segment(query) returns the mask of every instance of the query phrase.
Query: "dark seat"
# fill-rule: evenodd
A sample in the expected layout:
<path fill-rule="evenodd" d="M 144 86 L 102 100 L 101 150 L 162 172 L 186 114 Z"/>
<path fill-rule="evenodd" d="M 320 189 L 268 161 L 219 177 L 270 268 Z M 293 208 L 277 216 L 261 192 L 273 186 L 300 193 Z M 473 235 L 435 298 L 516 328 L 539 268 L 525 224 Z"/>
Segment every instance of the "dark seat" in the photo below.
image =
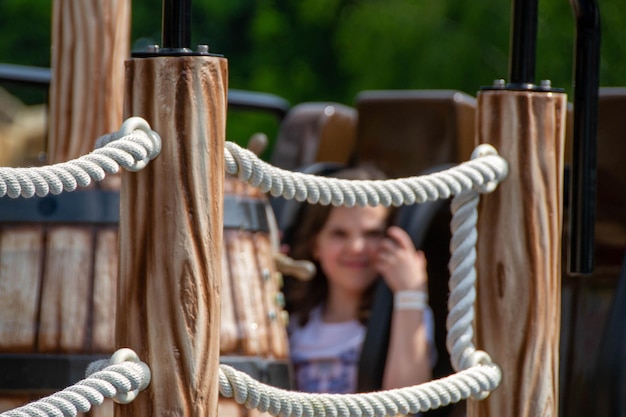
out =
<path fill-rule="evenodd" d="M 590 386 L 593 390 L 590 396 L 590 415 L 602 417 L 626 417 L 626 411 L 626 363 L 626 254 L 624 258 L 616 292 L 611 305 L 596 359 L 596 369 L 594 381 Z"/>
<path fill-rule="evenodd" d="M 429 303 L 434 315 L 435 346 L 437 353 L 437 360 L 432 371 L 434 380 L 449 375 L 453 372 L 446 346 L 446 326 L 449 271 L 448 272 L 451 212 L 449 199 L 401 207 L 398 211 L 395 223 L 408 233 L 417 249 L 424 251 L 427 261 L 427 268 L 429 279 Z M 378 285 L 359 365 L 359 390 L 364 392 L 381 390 L 391 326 L 391 319 L 393 308 L 393 295 L 382 279 Z M 425 415 L 442 417 L 463 414 L 464 404 L 458 404 L 430 411 Z M 426 174 L 449 168 L 450 163 L 427 170 L 422 174 Z"/>
<path fill-rule="evenodd" d="M 403 206 L 398 211 L 395 223 L 408 232 L 416 248 L 424 251 L 428 261 L 427 267 L 429 276 L 429 302 L 434 314 L 435 324 L 435 345 L 437 352 L 437 361 L 433 370 L 433 378 L 439 378 L 453 373 L 445 343 L 446 335 L 447 300 L 449 274 L 448 270 L 450 233 L 450 200 L 440 200 L 417 205 Z M 393 306 L 393 296 L 386 284 L 381 279 L 376 290 L 371 314 L 359 363 L 358 391 L 363 392 L 377 391 L 381 389 L 390 331 Z M 276 216 L 279 227 L 283 232 L 283 244 L 290 244 L 293 237 L 293 230 L 300 221 L 302 204 L 294 200 L 285 201 L 281 198 L 274 198 L 271 205 L 277 207 Z M 299 171 L 317 175 L 330 175 L 345 166 L 335 163 L 316 163 Z M 427 416 L 451 416 L 454 409 L 455 415 L 464 409 L 463 405 L 453 405 L 429 412 Z M 449 168 L 450 163 L 425 171 L 425 174 Z M 284 289 L 285 294 L 289 292 L 289 282 L 287 279 Z"/>
<path fill-rule="evenodd" d="M 272 165 L 285 169 L 294 170 L 304 166 L 308 166 L 318 161 L 347 163 L 352 155 L 355 143 L 357 117 L 356 110 L 348 106 L 337 103 L 312 103 L 299 104 L 291 109 L 281 123 L 270 161 Z"/>

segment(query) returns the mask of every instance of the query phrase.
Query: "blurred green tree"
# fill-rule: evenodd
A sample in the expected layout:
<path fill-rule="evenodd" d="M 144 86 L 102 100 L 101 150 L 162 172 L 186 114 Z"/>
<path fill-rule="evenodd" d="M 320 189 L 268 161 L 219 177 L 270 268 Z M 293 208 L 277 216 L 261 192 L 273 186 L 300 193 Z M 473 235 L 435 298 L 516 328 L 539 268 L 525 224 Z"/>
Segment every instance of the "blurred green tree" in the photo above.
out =
<path fill-rule="evenodd" d="M 449 0 L 430 2 L 410 0 L 231 0 L 192 0 L 192 44 L 208 44 L 212 52 L 223 54 L 229 60 L 229 86 L 233 88 L 273 93 L 287 99 L 292 105 L 304 101 L 335 101 L 351 106 L 358 91 L 370 89 L 455 89 L 474 95 L 481 86 L 490 84 L 495 78 L 507 78 L 509 45 L 511 2 L 479 0 L 464 2 Z M 49 66 L 51 0 L 1 0 L 0 5 L 0 61 L 37 66 Z M 551 79 L 553 86 L 565 88 L 571 96 L 572 88 L 575 30 L 574 18 L 569 1 L 539 2 L 536 80 Z M 622 28 L 626 26 L 626 7 L 621 0 L 600 0 L 602 22 L 601 85 L 626 85 L 626 45 L 621 38 Z M 132 0 L 132 48 L 136 50 L 160 42 L 162 1 L 158 0 Z M 276 120 L 257 114 L 229 115 L 229 137 L 243 141 L 256 130 L 265 131 L 272 137 L 276 130 Z"/>

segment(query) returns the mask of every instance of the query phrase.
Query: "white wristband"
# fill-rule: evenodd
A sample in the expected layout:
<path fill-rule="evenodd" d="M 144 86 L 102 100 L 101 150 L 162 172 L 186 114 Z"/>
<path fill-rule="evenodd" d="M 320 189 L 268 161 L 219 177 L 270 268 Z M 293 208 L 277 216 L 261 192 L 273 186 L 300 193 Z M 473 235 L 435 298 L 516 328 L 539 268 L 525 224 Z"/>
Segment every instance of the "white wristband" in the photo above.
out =
<path fill-rule="evenodd" d="M 428 295 L 425 291 L 406 290 L 404 291 L 399 291 L 394 294 L 394 310 L 424 310 L 428 305 Z"/>

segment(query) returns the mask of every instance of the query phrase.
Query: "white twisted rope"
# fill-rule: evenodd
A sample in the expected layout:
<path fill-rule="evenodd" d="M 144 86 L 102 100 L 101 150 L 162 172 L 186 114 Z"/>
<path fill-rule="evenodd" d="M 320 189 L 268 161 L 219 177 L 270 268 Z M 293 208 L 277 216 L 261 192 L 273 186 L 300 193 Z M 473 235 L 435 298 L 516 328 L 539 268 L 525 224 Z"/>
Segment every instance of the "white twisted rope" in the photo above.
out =
<path fill-rule="evenodd" d="M 477 234 L 476 229 L 477 214 L 476 210 L 480 192 L 491 192 L 508 173 L 508 165 L 490 145 L 481 145 L 473 152 L 471 161 L 451 169 L 424 177 L 415 177 L 402 180 L 380 181 L 354 181 L 330 179 L 301 174 L 288 174 L 261 161 L 241 148 L 227 144 L 227 172 L 234 174 L 267 192 L 312 203 L 345 205 L 406 204 L 455 196 L 452 202 L 450 278 L 450 288 L 447 345 L 456 374 L 420 385 L 396 390 L 365 394 L 344 395 L 308 394 L 280 390 L 260 383 L 244 374 L 224 365 L 220 366 L 220 393 L 227 397 L 234 397 L 238 403 L 281 417 L 335 417 L 339 416 L 380 417 L 426 411 L 471 397 L 482 399 L 497 387 L 501 380 L 501 372 L 486 352 L 477 350 L 472 343 L 476 276 L 475 267 Z M 355 192 L 349 189 L 355 183 Z"/>
<path fill-rule="evenodd" d="M 351 180 L 321 177 L 283 170 L 261 160 L 253 153 L 231 142 L 227 142 L 225 152 L 225 171 L 272 195 L 300 201 L 306 201 L 312 204 L 353 206 L 358 205 L 367 205 L 400 206 L 447 198 L 473 189 L 486 190 L 494 188 L 498 182 L 508 174 L 508 164 L 494 151 L 480 151 L 485 154 L 474 160 L 463 163 L 453 168 L 428 175 L 380 181 Z"/>
<path fill-rule="evenodd" d="M 413 414 L 437 408 L 466 399 L 472 396 L 481 396 L 492 391 L 498 386 L 501 379 L 501 372 L 496 365 L 479 365 L 447 377 L 415 386 L 392 390 L 361 394 L 314 394 L 283 390 L 259 382 L 246 374 L 225 365 L 219 365 L 219 389 L 222 396 L 234 398 L 237 403 L 269 413 L 273 416 L 290 417 L 336 417 L 340 416 L 361 417 L 380 417 Z"/>
<path fill-rule="evenodd" d="M 151 375 L 149 367 L 139 359 L 135 352 L 129 349 L 120 349 L 113 354 L 109 360 L 98 361 L 91 364 L 87 371 L 87 378 L 57 393 L 21 407 L 1 413 L 0 417 L 76 417 L 79 412 L 86 412 L 90 410 L 92 405 L 101 405 L 106 397 L 120 403 L 127 403 L 133 400 L 139 391 L 144 390 L 150 383 Z"/>
<path fill-rule="evenodd" d="M 452 211 L 450 252 L 451 256 L 449 263 L 450 277 L 449 281 L 450 295 L 448 299 L 447 334 L 446 343 L 447 349 L 450 354 L 453 368 L 458 372 L 482 364 L 491 364 L 492 360 L 487 353 L 476 349 L 473 344 L 473 326 L 474 314 L 476 271 L 475 267 L 477 234 L 476 226 L 478 217 L 477 208 L 479 201 L 479 193 L 475 191 L 469 191 L 457 195 L 453 198 L 451 206 Z M 472 153 L 472 158 L 478 158 L 488 153 L 494 153 L 496 149 L 485 147 L 479 147 Z M 490 188 L 481 190 L 485 192 L 492 192 Z"/>
<path fill-rule="evenodd" d="M 486 352 L 477 350 L 472 343 L 475 293 L 476 228 L 478 192 L 491 192 L 508 173 L 508 165 L 490 145 L 481 145 L 473 153 L 472 160 L 447 170 L 424 176 L 382 181 L 359 181 L 320 177 L 282 170 L 265 163 L 254 154 L 228 141 L 225 151 L 225 171 L 273 195 L 316 204 L 385 206 L 420 203 L 455 196 L 452 203 L 453 210 L 450 270 L 450 287 L 447 347 L 457 374 L 416 386 L 376 393 L 346 395 L 301 393 L 282 390 L 263 384 L 225 365 L 220 366 L 219 381 L 222 395 L 235 398 L 238 403 L 281 417 L 335 417 L 339 416 L 378 417 L 421 412 L 471 397 L 484 398 L 501 382 L 501 372 Z M 134 118 L 126 121 L 120 133 L 100 138 L 97 145 L 113 149 L 109 164 L 94 164 L 102 155 L 93 153 L 74 161 L 49 167 L 56 175 L 61 165 L 69 173 L 50 185 L 42 185 L 52 174 L 36 171 L 38 168 L 22 169 L 0 168 L 0 197 L 7 193 L 12 197 L 37 195 L 74 190 L 76 182 L 89 184 L 89 178 L 104 178 L 104 171 L 116 172 L 119 164 L 131 170 L 141 169 L 160 152 L 160 139 L 142 119 Z M 68 403 L 78 388 L 71 387 L 42 401 L 40 405 L 29 405 L 0 415 L 15 416 L 74 416 L 77 409 L 84 412 L 90 408 L 89 402 Z M 134 381 L 124 385 L 133 394 L 117 397 L 117 401 L 131 401 L 139 390 L 148 385 Z M 108 383 L 110 396 L 115 396 L 119 381 Z M 126 139 L 135 146 L 127 147 L 118 139 Z M 95 396 L 89 391 L 90 398 L 97 400 L 103 395 Z M 122 149 L 132 155 L 118 153 Z M 63 407 L 59 412 L 52 405 Z"/>
<path fill-rule="evenodd" d="M 97 149 L 88 154 L 77 159 L 62 163 L 42 167 L 16 168 L 0 167 L 0 197 L 7 195 L 12 198 L 22 197 L 29 198 L 35 195 L 42 197 L 50 193 L 58 194 L 64 191 L 74 191 L 78 186 L 85 187 L 89 185 L 92 180 L 102 181 L 107 173 L 116 173 L 120 166 L 132 171 L 136 171 L 145 167 L 147 163 L 158 155 L 161 149 L 161 140 L 158 134 L 150 129 L 149 124 L 143 119 L 134 117 L 126 120 L 119 131 L 99 138 L 96 144 Z"/>

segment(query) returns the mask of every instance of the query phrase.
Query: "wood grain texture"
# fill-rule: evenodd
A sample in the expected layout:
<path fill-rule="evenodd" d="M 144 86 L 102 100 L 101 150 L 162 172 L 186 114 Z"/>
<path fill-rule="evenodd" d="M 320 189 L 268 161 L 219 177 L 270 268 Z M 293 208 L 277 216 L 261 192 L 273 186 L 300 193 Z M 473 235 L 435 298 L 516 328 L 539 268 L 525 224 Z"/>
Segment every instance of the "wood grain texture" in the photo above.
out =
<path fill-rule="evenodd" d="M 215 57 L 186 56 L 137 59 L 127 60 L 125 114 L 144 117 L 160 135 L 163 141 L 162 153 L 142 171 L 135 173 L 123 172 L 120 208 L 120 260 L 116 335 L 119 345 L 131 347 L 151 366 L 153 382 L 132 404 L 115 407 L 117 416 L 204 416 L 217 414 L 218 393 L 217 370 L 219 359 L 220 288 L 222 262 L 224 150 L 227 80 L 227 60 Z"/>
<path fill-rule="evenodd" d="M 265 209 L 252 214 L 264 218 L 257 221 L 268 225 L 266 230 L 246 230 L 230 225 L 224 229 L 224 261 L 222 297 L 221 352 L 225 355 L 257 356 L 268 359 L 284 359 L 288 357 L 288 345 L 286 328 L 282 315 L 284 306 L 279 303 L 280 287 L 274 254 L 279 250 L 278 230 L 272 209 L 266 196 L 259 189 L 227 175 L 224 183 L 225 197 L 242 205 L 240 215 L 249 210 L 246 205 L 254 202 Z"/>
<path fill-rule="evenodd" d="M 95 239 L 92 301 L 91 350 L 98 353 L 111 352 L 116 349 L 115 338 L 115 318 L 117 298 L 118 250 L 118 233 L 117 228 L 101 228 L 96 232 Z"/>
<path fill-rule="evenodd" d="M 493 144 L 501 155 L 509 161 L 509 177 L 491 194 L 483 196 L 479 210 L 477 257 L 478 285 L 476 311 L 476 343 L 478 348 L 487 351 L 503 371 L 502 385 L 484 401 L 468 401 L 468 416 L 528 417 L 526 416 L 558 416 L 558 401 L 562 203 L 563 157 L 566 101 L 565 94 L 500 91 L 484 91 L 479 94 L 477 136 L 480 142 Z"/>
<path fill-rule="evenodd" d="M 265 234 L 256 234 L 254 237 L 254 244 L 256 256 L 256 261 L 261 271 L 267 271 L 265 275 L 262 274 L 261 289 L 263 297 L 264 314 L 267 320 L 269 344 L 268 349 L 269 357 L 280 359 L 288 359 L 289 354 L 288 349 L 288 338 L 285 324 L 282 318 L 283 305 L 279 302 L 280 290 L 278 280 L 276 279 L 277 273 L 273 254 L 275 247 L 270 240 L 270 236 Z"/>
<path fill-rule="evenodd" d="M 4 227 L 0 229 L 0 306 L 0 352 L 33 352 L 36 348 L 41 280 L 43 234 L 39 226 L 23 226 L 21 227 Z"/>
<path fill-rule="evenodd" d="M 42 282 L 40 325 L 38 335 L 38 350 L 47 353 L 57 353 L 62 352 L 73 353 L 88 352 L 90 309 L 93 262 L 92 230 L 75 227 L 55 227 L 48 230 L 45 251 L 45 257 L 44 278 Z"/>
<path fill-rule="evenodd" d="M 240 328 L 235 311 L 235 297 L 228 259 L 227 249 L 228 233 L 224 233 L 224 249 L 222 252 L 222 276 L 221 299 L 220 345 L 220 355 L 230 355 L 240 353 L 242 340 Z"/>
<path fill-rule="evenodd" d="M 129 56 L 130 44 L 130 0 L 54 0 L 53 5 L 52 32 L 52 78 L 49 103 L 50 107 L 49 122 L 48 163 L 66 162 L 92 151 L 98 136 L 119 129 L 123 113 L 124 75 L 124 60 Z"/>
<path fill-rule="evenodd" d="M 269 351 L 268 340 L 268 325 L 261 283 L 261 272 L 257 262 L 253 240 L 253 232 L 237 230 L 226 230 L 225 235 L 225 247 L 229 257 L 229 263 L 231 270 L 231 285 L 234 290 L 233 299 L 237 321 L 241 336 L 242 354 L 249 356 L 267 356 Z"/>

